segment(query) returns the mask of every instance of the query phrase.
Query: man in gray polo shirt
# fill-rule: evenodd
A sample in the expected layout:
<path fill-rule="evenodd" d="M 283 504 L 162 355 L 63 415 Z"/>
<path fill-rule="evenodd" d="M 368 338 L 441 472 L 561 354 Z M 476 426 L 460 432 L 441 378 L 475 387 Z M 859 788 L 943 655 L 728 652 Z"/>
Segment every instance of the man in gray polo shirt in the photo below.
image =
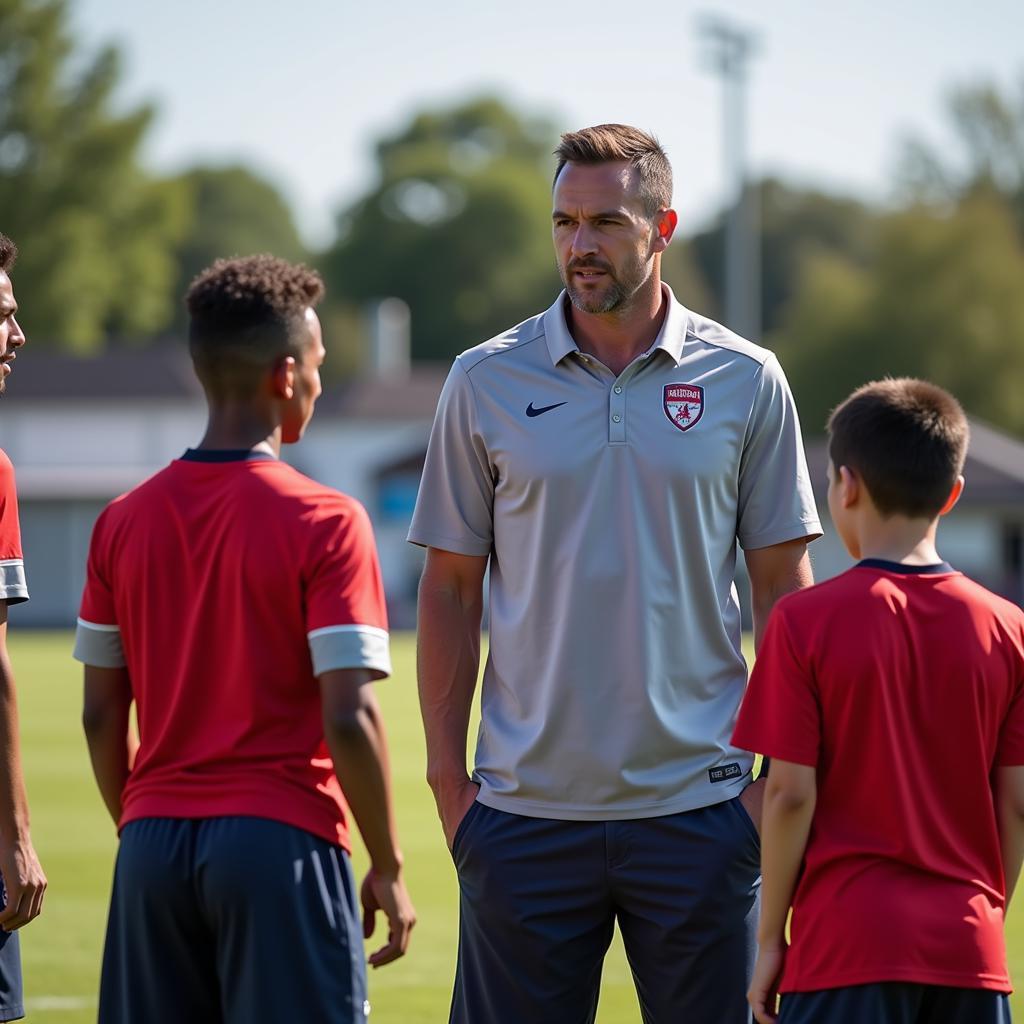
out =
<path fill-rule="evenodd" d="M 654 138 L 628 126 L 606 125 L 562 136 L 553 195 L 553 239 L 565 290 L 547 311 L 457 357 L 441 396 L 409 538 L 428 549 L 419 603 L 419 682 L 428 753 L 428 776 L 458 871 L 461 894 L 460 949 L 451 1020 L 460 1024 L 583 1024 L 594 1020 L 603 957 L 618 920 L 646 1023 L 726 1024 L 750 1020 L 744 996 L 753 956 L 759 880 L 759 783 L 751 784 L 751 758 L 728 742 L 746 679 L 735 581 L 736 541 L 746 550 L 757 639 L 775 599 L 812 581 L 805 544 L 821 533 L 808 480 L 797 415 L 776 357 L 680 305 L 660 278 L 660 259 L 676 228 L 669 163 Z M 491 629 L 473 777 L 465 766 L 468 720 L 478 672 L 483 579 L 489 566 Z"/>

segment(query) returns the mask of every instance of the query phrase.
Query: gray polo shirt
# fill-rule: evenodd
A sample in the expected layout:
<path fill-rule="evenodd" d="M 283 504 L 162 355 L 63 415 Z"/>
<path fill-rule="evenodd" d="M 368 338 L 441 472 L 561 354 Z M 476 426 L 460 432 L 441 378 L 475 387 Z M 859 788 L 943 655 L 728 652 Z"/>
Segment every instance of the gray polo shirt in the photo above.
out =
<path fill-rule="evenodd" d="M 483 679 L 482 712 L 474 772 L 483 804 L 513 813 L 563 819 L 620 819 L 668 814 L 730 799 L 748 783 L 752 757 L 729 743 L 747 677 L 734 579 L 737 541 L 747 550 L 820 534 L 794 403 L 781 368 L 772 353 L 683 308 L 665 286 L 669 309 L 655 344 L 618 375 L 579 351 L 566 328 L 564 291 L 548 311 L 457 357 L 437 409 L 409 538 L 413 543 L 465 554 L 490 556 L 490 648 Z"/>

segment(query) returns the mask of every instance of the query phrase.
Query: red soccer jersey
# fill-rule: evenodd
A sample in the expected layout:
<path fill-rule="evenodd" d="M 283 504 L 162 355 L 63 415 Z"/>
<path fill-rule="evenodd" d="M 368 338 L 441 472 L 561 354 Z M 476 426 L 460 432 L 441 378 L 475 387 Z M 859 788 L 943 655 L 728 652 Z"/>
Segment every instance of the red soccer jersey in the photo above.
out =
<path fill-rule="evenodd" d="M 922 572 L 870 560 L 827 582 L 782 598 L 771 617 L 740 713 L 733 741 L 740 747 L 817 768 L 817 801 L 802 872 L 794 895 L 791 938 L 780 991 L 809 991 L 887 981 L 1010 991 L 1003 931 L 1005 887 L 990 778 L 994 765 L 1024 765 L 1024 612 L 946 566 Z"/>
<path fill-rule="evenodd" d="M 190 453 L 110 505 L 97 520 L 92 539 L 75 656 L 90 665 L 126 665 L 137 706 L 141 747 L 124 791 L 121 824 L 144 817 L 199 818 L 240 815 L 276 819 L 349 847 L 344 801 L 324 739 L 317 674 L 331 668 L 367 667 L 379 677 L 389 673 L 384 595 L 371 528 L 365 511 L 355 500 L 313 482 L 284 463 L 268 458 L 198 461 L 206 453 Z"/>
<path fill-rule="evenodd" d="M 14 471 L 8 456 L 0 448 L 0 600 L 13 604 L 27 600 L 28 594 L 25 578 L 22 552 Z"/>

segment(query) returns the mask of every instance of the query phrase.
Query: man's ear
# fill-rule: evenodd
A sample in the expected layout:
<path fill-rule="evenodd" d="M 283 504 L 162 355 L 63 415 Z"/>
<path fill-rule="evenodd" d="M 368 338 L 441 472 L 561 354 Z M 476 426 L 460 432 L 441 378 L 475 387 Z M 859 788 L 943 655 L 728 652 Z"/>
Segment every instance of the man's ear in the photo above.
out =
<path fill-rule="evenodd" d="M 283 356 L 274 363 L 271 373 L 271 382 L 274 395 L 279 398 L 289 400 L 294 396 L 295 384 L 295 374 L 296 362 L 294 356 Z"/>
<path fill-rule="evenodd" d="M 666 249 L 673 235 L 678 223 L 678 217 L 676 211 L 670 209 L 660 210 L 655 220 L 655 234 L 652 243 L 655 252 L 660 252 Z"/>
<path fill-rule="evenodd" d="M 965 479 L 961 474 L 957 479 L 945 503 L 939 512 L 939 516 L 945 515 L 953 509 L 963 492 L 965 484 Z"/>
<path fill-rule="evenodd" d="M 855 505 L 860 498 L 860 492 L 863 485 L 858 475 L 850 467 L 843 465 L 838 468 L 839 476 L 837 486 L 842 508 L 849 508 Z"/>

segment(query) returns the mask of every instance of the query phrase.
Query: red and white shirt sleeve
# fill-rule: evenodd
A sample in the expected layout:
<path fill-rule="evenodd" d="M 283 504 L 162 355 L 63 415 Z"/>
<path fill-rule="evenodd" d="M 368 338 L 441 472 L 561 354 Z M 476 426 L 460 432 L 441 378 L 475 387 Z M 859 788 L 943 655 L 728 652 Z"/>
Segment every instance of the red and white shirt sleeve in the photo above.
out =
<path fill-rule="evenodd" d="M 337 513 L 325 517 L 313 532 L 308 550 L 306 580 L 306 627 L 315 676 L 332 669 L 367 668 L 379 679 L 390 675 L 392 671 L 384 589 L 371 525 L 365 510 L 357 502 L 347 499 Z"/>
<path fill-rule="evenodd" d="M 0 599 L 8 604 L 20 603 L 28 600 L 29 596 L 24 568 L 13 466 L 4 452 L 0 449 Z"/>
<path fill-rule="evenodd" d="M 115 610 L 113 596 L 106 569 L 108 555 L 104 527 L 106 515 L 101 514 L 93 530 L 87 565 L 87 575 L 77 625 L 73 657 L 85 664 L 103 668 L 119 668 L 125 666 L 125 662 L 120 629 Z"/>

